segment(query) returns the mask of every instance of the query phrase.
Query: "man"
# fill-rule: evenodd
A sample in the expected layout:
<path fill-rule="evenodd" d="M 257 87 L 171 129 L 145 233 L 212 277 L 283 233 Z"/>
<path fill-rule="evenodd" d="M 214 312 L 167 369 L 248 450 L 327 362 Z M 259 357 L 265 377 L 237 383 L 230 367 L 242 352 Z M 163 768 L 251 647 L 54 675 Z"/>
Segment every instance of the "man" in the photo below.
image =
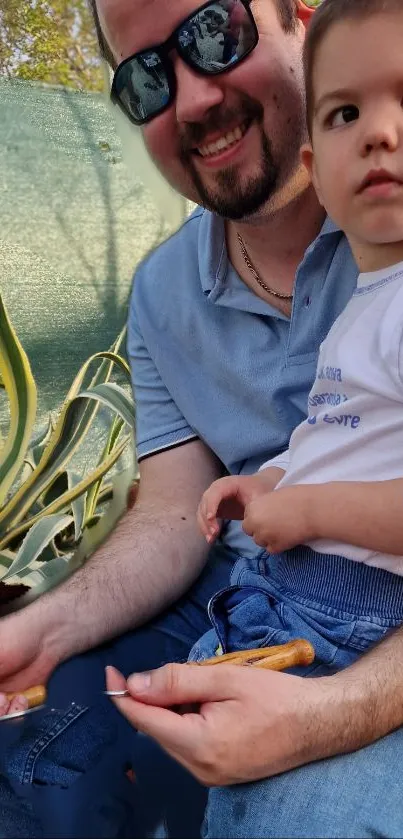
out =
<path fill-rule="evenodd" d="M 186 659 L 189 649 L 208 626 L 206 607 L 209 596 L 227 584 L 229 570 L 239 551 L 255 559 L 257 549 L 235 526 L 227 527 L 220 547 L 209 556 L 196 526 L 195 511 L 204 489 L 224 471 L 252 473 L 266 458 L 285 449 L 292 429 L 303 418 L 320 342 L 355 287 L 356 271 L 345 239 L 322 214 L 299 160 L 299 146 L 305 138 L 301 51 L 305 32 L 293 0 L 255 0 L 241 3 L 248 54 L 224 73 L 204 75 L 180 38 L 182 24 L 198 21 L 198 0 L 97 0 L 100 38 L 114 68 L 129 58 L 134 78 L 138 53 L 169 41 L 168 47 L 151 52 L 159 59 L 162 78 L 169 79 L 170 99 L 155 97 L 142 129 L 149 151 L 169 182 L 210 211 L 197 211 L 181 230 L 144 263 L 137 273 L 130 317 L 129 349 L 138 404 L 138 447 L 141 464 L 141 486 L 137 504 L 94 558 L 64 585 L 0 625 L 0 677 L 3 688 L 21 688 L 46 679 L 63 660 L 77 657 L 57 670 L 49 685 L 53 704 L 83 696 L 90 709 L 58 711 L 55 736 L 46 720 L 35 738 L 35 724 L 26 733 L 31 748 L 14 742 L 7 768 L 19 782 L 64 785 L 76 809 L 76 835 L 94 835 L 104 796 L 110 808 L 125 796 L 116 782 L 116 795 L 101 775 L 97 776 L 97 807 L 84 790 L 81 810 L 76 800 L 89 769 L 89 748 L 101 727 L 104 741 L 95 745 L 104 757 L 112 724 L 124 741 L 114 764 L 108 756 L 109 783 L 132 734 L 95 698 L 102 685 L 102 663 L 115 664 L 127 674 Z M 176 664 L 141 677 L 142 727 L 206 785 L 219 787 L 210 792 L 205 828 L 206 836 L 286 836 L 398 835 L 399 789 L 396 751 L 402 739 L 400 731 L 353 755 L 312 763 L 368 744 L 401 725 L 403 634 L 398 632 L 351 668 L 330 678 L 314 679 L 226 666 L 205 669 Z M 147 717 L 147 704 L 167 706 L 187 702 L 202 704 L 188 732 L 166 731 L 163 707 L 157 721 Z M 89 657 L 76 655 L 135 627 L 143 627 Z M 140 123 L 145 111 L 131 111 L 129 117 Z M 141 766 L 132 744 L 136 770 L 141 783 Z M 197 48 L 205 56 L 206 31 Z M 119 75 L 113 87 L 115 101 L 119 100 Z M 276 776 L 271 780 L 245 786 L 241 783 Z M 84 811 L 94 819 L 84 826 Z"/>

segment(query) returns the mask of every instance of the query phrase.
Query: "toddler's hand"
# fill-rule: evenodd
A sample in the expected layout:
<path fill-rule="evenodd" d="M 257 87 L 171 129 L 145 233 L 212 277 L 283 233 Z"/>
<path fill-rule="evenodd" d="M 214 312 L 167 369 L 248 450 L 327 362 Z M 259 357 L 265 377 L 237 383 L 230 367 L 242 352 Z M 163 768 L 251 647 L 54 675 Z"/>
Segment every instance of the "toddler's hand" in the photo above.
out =
<path fill-rule="evenodd" d="M 311 496 L 311 487 L 306 485 L 285 487 L 253 499 L 246 507 L 243 524 L 243 531 L 253 538 L 256 544 L 264 548 L 270 553 L 278 553 L 316 538 L 313 528 L 313 522 Z"/>
<path fill-rule="evenodd" d="M 200 502 L 197 513 L 197 518 L 200 529 L 209 544 L 213 543 L 219 534 L 221 526 L 219 519 L 243 520 L 245 508 L 254 498 L 267 492 L 267 488 L 264 484 L 260 474 L 248 476 L 228 476 L 215 481 L 204 493 Z"/>

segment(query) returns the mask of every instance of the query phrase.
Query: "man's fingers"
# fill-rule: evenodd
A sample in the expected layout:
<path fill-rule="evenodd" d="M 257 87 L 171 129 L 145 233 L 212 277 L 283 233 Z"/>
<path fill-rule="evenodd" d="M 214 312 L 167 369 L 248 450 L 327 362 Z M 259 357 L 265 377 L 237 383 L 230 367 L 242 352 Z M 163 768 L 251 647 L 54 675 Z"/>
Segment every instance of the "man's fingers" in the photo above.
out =
<path fill-rule="evenodd" d="M 28 699 L 24 696 L 15 696 L 11 701 L 10 706 L 8 712 L 9 714 L 24 711 L 28 709 Z"/>
<path fill-rule="evenodd" d="M 10 701 L 4 693 L 0 693 L 0 717 L 5 716 L 9 714 L 24 711 L 28 709 L 28 700 L 24 695 L 20 695 L 16 696 Z"/>
<path fill-rule="evenodd" d="M 130 697 L 112 699 L 118 709 L 133 727 L 157 740 L 171 755 L 179 759 L 190 769 L 191 757 L 196 746 L 197 729 L 202 721 L 197 719 L 197 715 L 182 716 L 174 711 L 138 701 Z M 106 681 L 108 690 L 124 690 L 127 686 L 126 681 L 120 672 L 113 667 L 106 667 Z M 143 676 L 147 681 L 148 674 L 137 674 Z M 187 754 L 190 759 L 189 764 L 186 758 Z"/>
<path fill-rule="evenodd" d="M 110 666 L 106 666 L 106 685 L 108 690 L 118 691 L 127 689 L 127 685 L 126 680 L 122 674 L 114 667 Z"/>
<path fill-rule="evenodd" d="M 194 714 L 181 715 L 169 709 L 144 704 L 128 697 L 113 700 L 119 710 L 123 714 L 133 727 L 157 740 L 161 746 L 174 756 L 190 756 L 196 748 L 198 739 L 197 730 L 203 721 Z"/>
<path fill-rule="evenodd" d="M 238 673 L 238 669 L 234 666 L 202 666 L 187 664 L 170 664 L 145 674 L 134 674 L 127 679 L 127 686 L 133 698 L 143 703 L 157 705 L 165 708 L 190 703 L 200 703 L 223 700 L 232 697 L 231 686 L 233 672 Z"/>
<path fill-rule="evenodd" d="M 7 697 L 4 693 L 0 693 L 0 717 L 6 715 L 9 711 L 10 703 Z"/>

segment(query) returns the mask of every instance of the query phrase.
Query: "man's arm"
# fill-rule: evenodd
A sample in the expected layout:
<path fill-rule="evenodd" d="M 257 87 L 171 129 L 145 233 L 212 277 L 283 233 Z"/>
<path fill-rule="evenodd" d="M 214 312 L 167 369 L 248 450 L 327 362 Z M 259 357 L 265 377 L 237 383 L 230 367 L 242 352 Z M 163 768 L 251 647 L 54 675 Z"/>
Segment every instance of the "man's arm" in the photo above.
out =
<path fill-rule="evenodd" d="M 127 680 L 131 698 L 116 700 L 117 706 L 137 729 L 148 734 L 207 786 L 248 782 L 278 774 L 304 764 L 361 748 L 403 725 L 403 629 L 399 629 L 349 668 L 332 676 L 307 678 L 264 670 L 227 665 L 201 667 L 171 664 L 154 671 L 145 678 L 138 673 Z M 110 671 L 107 684 L 111 690 L 126 687 L 126 680 L 115 671 Z M 177 714 L 174 709 L 179 705 L 191 705 L 191 713 Z"/>
<path fill-rule="evenodd" d="M 201 570 L 207 558 L 207 546 L 196 525 L 196 509 L 203 491 L 221 473 L 221 464 L 201 441 L 197 440 L 145 459 L 141 466 L 140 489 L 135 507 L 125 515 L 109 538 L 86 564 L 62 585 L 40 598 L 27 608 L 0 621 L 0 686 L 6 688 L 25 688 L 39 680 L 46 679 L 57 664 L 75 654 L 86 650 L 148 620 L 178 598 L 190 585 Z"/>

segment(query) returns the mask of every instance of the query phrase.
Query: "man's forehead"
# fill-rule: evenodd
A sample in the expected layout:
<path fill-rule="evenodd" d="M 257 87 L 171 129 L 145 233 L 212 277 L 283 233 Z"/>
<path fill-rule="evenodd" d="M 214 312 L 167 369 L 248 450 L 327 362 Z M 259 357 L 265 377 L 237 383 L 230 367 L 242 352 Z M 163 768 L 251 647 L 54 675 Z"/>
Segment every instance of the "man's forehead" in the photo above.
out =
<path fill-rule="evenodd" d="M 164 41 L 181 21 L 203 4 L 203 0 L 97 0 L 98 11 L 103 31 L 116 57 L 121 59 L 133 52 L 151 45 Z"/>

